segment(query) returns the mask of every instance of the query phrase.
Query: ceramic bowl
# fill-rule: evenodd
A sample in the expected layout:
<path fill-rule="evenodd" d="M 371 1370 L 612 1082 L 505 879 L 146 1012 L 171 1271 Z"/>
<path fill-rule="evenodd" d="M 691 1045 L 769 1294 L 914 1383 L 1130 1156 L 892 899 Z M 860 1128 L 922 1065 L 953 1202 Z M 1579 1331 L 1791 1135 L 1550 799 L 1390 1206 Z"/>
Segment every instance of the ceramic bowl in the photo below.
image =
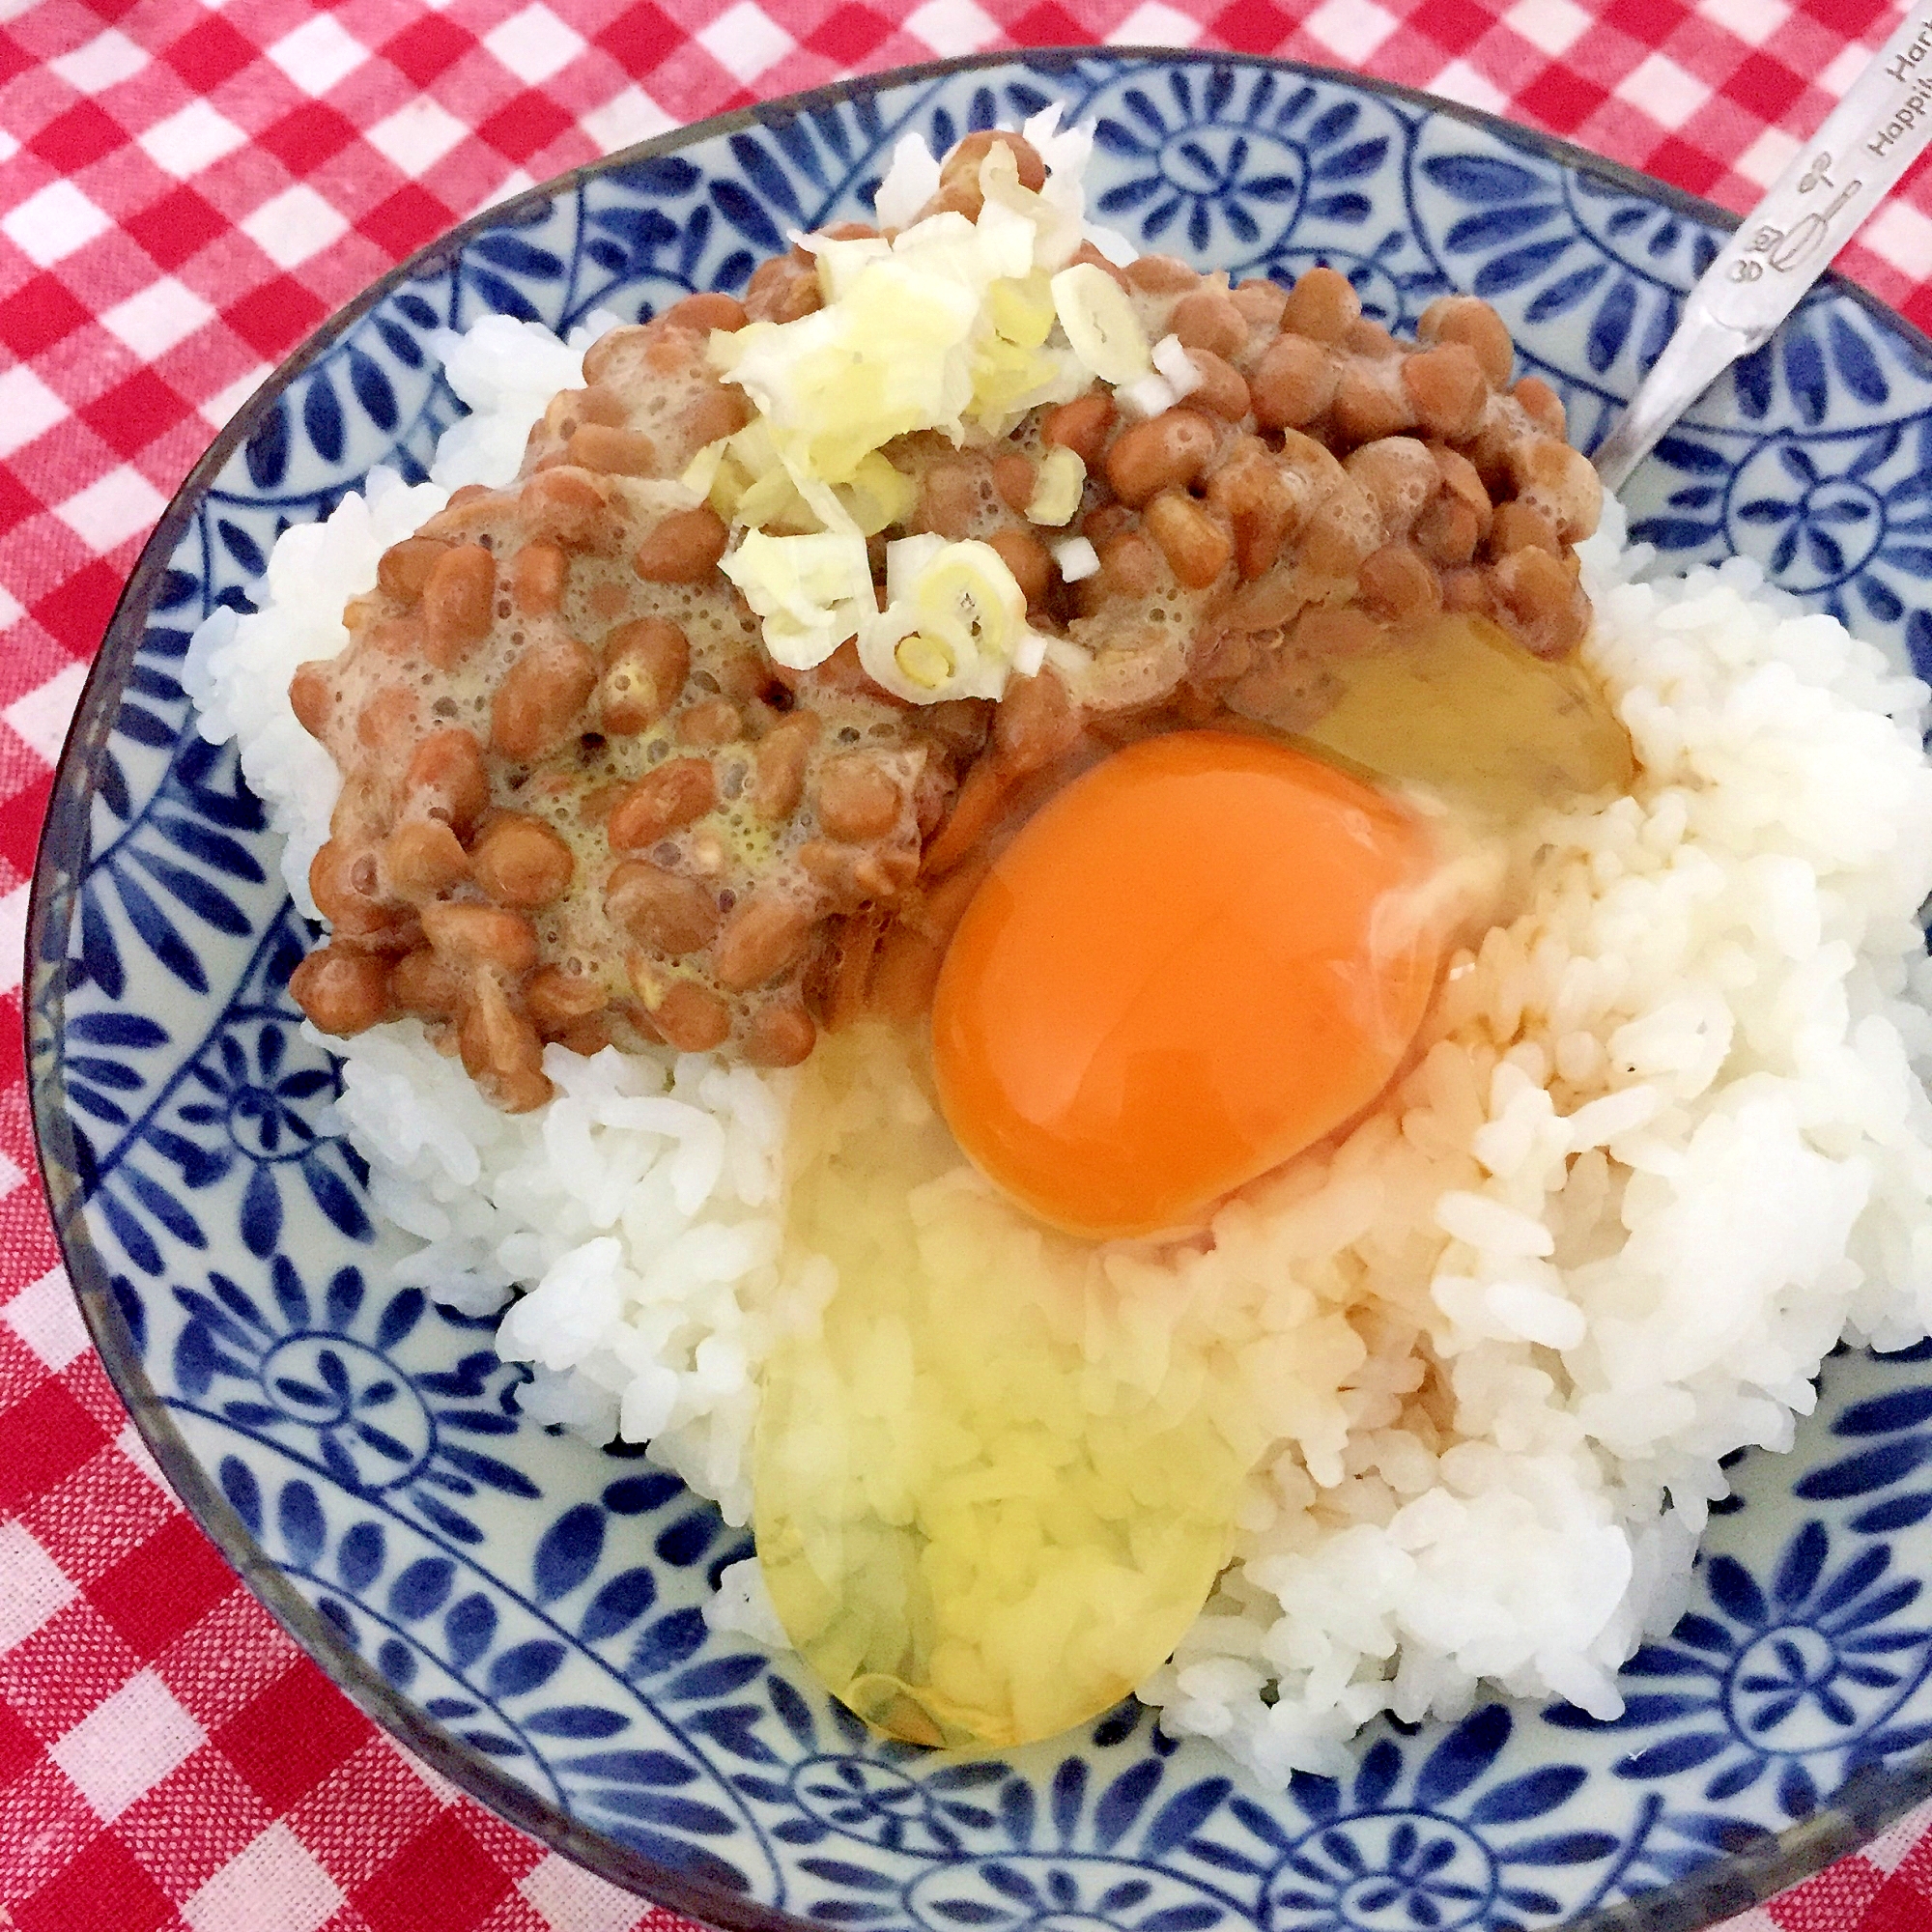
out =
<path fill-rule="evenodd" d="M 872 1739 L 791 1662 L 707 1634 L 698 1605 L 745 1539 L 636 1453 L 601 1452 L 526 1422 L 488 1328 L 392 1285 L 356 1154 L 328 1125 L 334 1067 L 300 1033 L 285 981 L 310 938 L 278 884 L 275 845 L 231 754 L 195 736 L 177 676 L 190 630 L 216 606 L 250 599 L 280 530 L 324 515 L 380 461 L 416 478 L 457 407 L 426 349 L 431 332 L 498 311 L 566 328 L 595 306 L 640 318 L 694 289 L 737 289 L 790 230 L 863 214 L 893 140 L 915 128 L 934 146 L 1058 100 L 1096 128 L 1093 199 L 1140 243 L 1249 274 L 1344 269 L 1372 315 L 1403 329 L 1444 290 L 1488 297 L 1590 443 L 1663 342 L 1723 226 L 1716 210 L 1517 128 L 1348 76 L 1233 57 L 1114 51 L 981 60 L 879 76 L 706 123 L 518 196 L 408 263 L 322 328 L 243 409 L 168 509 L 111 625 L 61 766 L 33 895 L 29 1016 L 32 1091 L 48 1190 L 92 1331 L 153 1450 L 196 1517 L 278 1618 L 362 1707 L 459 1785 L 616 1882 L 728 1927 L 817 1923 L 904 1932 L 1431 1932 L 1577 1922 L 1661 1927 L 1699 1924 L 1822 1865 L 1931 1788 L 1932 1355 L 1837 1355 L 1790 1455 L 1747 1457 L 1706 1540 L 1690 1615 L 1627 1666 L 1622 1721 L 1494 1701 L 1456 1723 L 1370 1725 L 1346 1776 L 1261 1789 L 1204 1743 L 1175 1743 L 1131 1703 L 1079 1733 L 1009 1754 L 941 1760 Z M 1854 288 L 1829 281 L 1665 442 L 1629 490 L 1636 531 L 1682 563 L 1749 552 L 1788 589 L 1904 655 L 1932 661 L 1932 362 L 1920 336 Z"/>

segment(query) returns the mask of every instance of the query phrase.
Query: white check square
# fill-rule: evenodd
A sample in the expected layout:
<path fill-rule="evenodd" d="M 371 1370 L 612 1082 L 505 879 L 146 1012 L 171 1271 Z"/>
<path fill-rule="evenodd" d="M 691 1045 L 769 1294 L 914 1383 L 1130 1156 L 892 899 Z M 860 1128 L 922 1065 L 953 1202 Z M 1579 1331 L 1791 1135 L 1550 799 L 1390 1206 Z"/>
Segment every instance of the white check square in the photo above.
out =
<path fill-rule="evenodd" d="M 541 4 L 533 4 L 504 21 L 483 38 L 483 45 L 514 75 L 527 84 L 541 84 L 582 54 L 586 43 L 581 36 Z"/>
<path fill-rule="evenodd" d="M 104 1823 L 109 1822 L 176 1769 L 204 1742 L 204 1732 L 153 1670 L 142 1670 L 49 1747 L 48 1753 Z"/>
<path fill-rule="evenodd" d="M 1591 14 L 1571 0 L 1520 0 L 1502 15 L 1502 23 L 1541 51 L 1553 58 L 1563 55 L 1591 26 Z"/>
<path fill-rule="evenodd" d="M 0 1317 L 49 1370 L 56 1374 L 89 1348 L 88 1332 L 65 1270 L 56 1267 L 19 1292 L 0 1311 Z M 17 984 L 17 958 L 24 936 L 28 888 L 25 884 L 0 898 L 0 943 L 8 946 L 12 972 Z M 22 1178 L 14 1167 L 15 1186 Z"/>
<path fill-rule="evenodd" d="M 637 1900 L 560 1855 L 550 1853 L 518 1882 L 518 1889 L 553 1932 L 625 1932 L 637 1919 Z"/>
<path fill-rule="evenodd" d="M 76 1595 L 76 1587 L 22 1523 L 16 1521 L 0 1522 L 0 1573 L 8 1577 L 8 1589 L 0 1595 L 0 1654 L 12 1649 L 41 1628 Z"/>
<path fill-rule="evenodd" d="M 535 185 L 532 177 L 520 167 L 512 170 L 488 193 L 484 206 L 496 206 L 507 201 Z"/>
<path fill-rule="evenodd" d="M 44 682 L 14 700 L 0 715 L 19 738 L 50 766 L 57 757 L 86 681 L 87 666 L 76 662 L 65 668 Z"/>
<path fill-rule="evenodd" d="M 136 1426 L 130 1418 L 115 1440 L 115 1446 L 130 1466 L 148 1480 L 158 1492 L 172 1504 L 179 1502 L 171 1487 L 155 1461 Z"/>
<path fill-rule="evenodd" d="M 1889 263 L 1917 281 L 1932 276 L 1932 219 L 1907 201 L 1887 201 L 1861 232 L 1861 241 Z"/>
<path fill-rule="evenodd" d="M 93 550 L 103 554 L 153 526 L 166 505 L 166 497 L 132 466 L 123 465 L 103 475 L 85 489 L 55 507 L 53 514 L 76 532 Z"/>
<path fill-rule="evenodd" d="M 148 64 L 149 55 L 129 39 L 112 28 L 95 37 L 73 52 L 48 62 L 49 70 L 77 91 L 91 96 L 132 76 Z"/>
<path fill-rule="evenodd" d="M 0 223 L 0 230 L 37 266 L 44 268 L 77 251 L 108 229 L 110 220 L 71 181 L 62 179 L 51 183 L 18 205 Z"/>
<path fill-rule="evenodd" d="M 972 0 L 926 0 L 904 19 L 905 29 L 930 46 L 937 54 L 949 58 L 978 51 L 998 38 L 1002 28 Z"/>
<path fill-rule="evenodd" d="M 582 115 L 581 125 L 603 152 L 610 153 L 664 133 L 677 123 L 637 86 L 629 85 L 603 106 Z"/>
<path fill-rule="evenodd" d="M 796 43 L 791 36 L 751 0 L 739 0 L 695 37 L 707 52 L 740 82 L 747 85 L 794 49 Z"/>
<path fill-rule="evenodd" d="M 1720 27 L 1737 39 L 1750 45 L 1762 45 L 1773 37 L 1790 16 L 1790 8 L 1777 0 L 1700 0 L 1697 11 L 1702 18 Z"/>
<path fill-rule="evenodd" d="M 407 176 L 419 178 L 467 137 L 467 125 L 428 96 L 419 96 L 367 130 L 364 138 Z"/>
<path fill-rule="evenodd" d="M 1842 97 L 1870 64 L 1872 50 L 1854 41 L 1841 49 L 1817 76 L 1820 87 L 1835 98 Z"/>
<path fill-rule="evenodd" d="M 104 327 L 137 355 L 152 361 L 204 326 L 214 315 L 214 308 L 175 277 L 163 277 L 101 314 L 99 320 Z"/>
<path fill-rule="evenodd" d="M 1105 37 L 1110 43 L 1126 46 L 1151 45 L 1180 47 L 1192 44 L 1202 31 L 1201 24 L 1191 16 L 1155 0 L 1147 0 L 1147 4 L 1140 5 Z"/>
<path fill-rule="evenodd" d="M 264 363 L 255 366 L 204 400 L 198 407 L 198 413 L 215 430 L 222 429 L 270 373 L 270 365 Z"/>
<path fill-rule="evenodd" d="M 69 416 L 69 406 L 25 364 L 15 364 L 12 369 L 0 369 L 0 459 L 10 455 Z"/>
<path fill-rule="evenodd" d="M 268 58 L 283 71 L 294 84 L 312 97 L 319 99 L 369 58 L 368 50 L 347 31 L 331 14 L 319 13 L 266 49 Z"/>
<path fill-rule="evenodd" d="M 315 189 L 298 183 L 258 209 L 239 225 L 277 267 L 289 270 L 319 253 L 348 230 L 348 220 Z"/>
<path fill-rule="evenodd" d="M 1769 188 L 1786 167 L 1801 146 L 1796 137 L 1778 128 L 1767 127 L 1733 164 L 1737 172 L 1762 188 Z"/>
<path fill-rule="evenodd" d="M 1372 0 L 1324 0 L 1302 23 L 1304 30 L 1325 47 L 1349 63 L 1360 63 L 1383 43 L 1398 24 L 1396 18 Z"/>
<path fill-rule="evenodd" d="M 187 179 L 244 144 L 248 136 L 205 100 L 195 100 L 137 136 L 137 143 L 158 166 L 178 179 Z"/>
<path fill-rule="evenodd" d="M 1896 1870 L 1917 1846 L 1927 1831 L 1926 1817 L 1921 1811 L 1905 1815 L 1859 1850 L 1858 1857 L 1888 1876 Z"/>
<path fill-rule="evenodd" d="M 1499 113 L 1507 104 L 1507 97 L 1468 62 L 1459 59 L 1451 62 L 1427 83 L 1428 91 L 1485 112 Z"/>
<path fill-rule="evenodd" d="M 1710 88 L 1662 53 L 1651 53 L 1612 90 L 1619 99 L 1637 108 L 1666 129 L 1681 130 L 1710 98 Z"/>
<path fill-rule="evenodd" d="M 285 1822 L 277 1822 L 247 1845 L 182 1905 L 182 1916 L 193 1932 L 314 1932 L 339 1910 L 344 1895 L 334 1881 Z"/>

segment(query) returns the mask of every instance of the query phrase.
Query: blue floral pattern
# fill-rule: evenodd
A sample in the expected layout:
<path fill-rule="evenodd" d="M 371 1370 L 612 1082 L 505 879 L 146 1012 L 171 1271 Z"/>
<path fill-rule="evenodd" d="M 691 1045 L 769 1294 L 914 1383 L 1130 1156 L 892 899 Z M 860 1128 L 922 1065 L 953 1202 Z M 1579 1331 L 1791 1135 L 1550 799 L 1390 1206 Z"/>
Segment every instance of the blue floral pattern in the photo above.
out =
<path fill-rule="evenodd" d="M 116 621 L 57 787 L 33 915 L 30 1020 L 36 1113 L 70 1264 L 110 1364 L 172 1477 L 280 1617 L 440 1768 L 609 1873 L 727 1924 L 766 1915 L 895 1931 L 1450 1932 L 1587 1918 L 1679 1923 L 1791 1866 L 1790 1828 L 1819 1861 L 1932 1783 L 1932 1350 L 1837 1357 L 1791 1458 L 1745 1458 L 1712 1526 L 1690 1613 L 1630 1663 L 1618 1721 L 1491 1703 L 1454 1724 L 1370 1726 L 1344 1775 L 1264 1789 L 1127 1705 L 1076 1737 L 988 1759 L 932 1757 L 874 1739 L 790 1664 L 707 1629 L 700 1605 L 746 1543 L 665 1473 L 529 1425 L 483 1323 L 393 1284 L 361 1163 L 334 1129 L 335 1071 L 285 992 L 307 937 L 279 887 L 275 849 L 232 756 L 193 735 L 178 673 L 192 625 L 253 595 L 276 534 L 325 514 L 380 461 L 416 478 L 458 405 L 433 367 L 431 334 L 497 312 L 567 328 L 600 306 L 639 317 L 696 288 L 739 288 L 790 229 L 863 212 L 892 141 L 910 127 L 937 145 L 1059 100 L 1095 126 L 1098 208 L 1138 242 L 1251 274 L 1340 267 L 1376 316 L 1403 328 L 1441 291 L 1471 288 L 1495 301 L 1589 441 L 1634 384 L 1717 242 L 1699 210 L 1503 128 L 1335 77 L 1231 58 L 1091 55 L 986 63 L 849 86 L 629 155 L 496 213 L 382 284 L 250 409 L 171 510 Z M 1903 325 L 1830 284 L 1664 442 L 1631 491 L 1639 532 L 1680 562 L 1748 551 L 1796 594 L 1932 665 L 1932 361 Z"/>
<path fill-rule="evenodd" d="M 1099 151 L 1122 164 L 1126 178 L 1094 197 L 1102 218 L 1128 221 L 1139 242 L 1225 266 L 1236 275 L 1293 275 L 1319 260 L 1343 270 L 1356 285 L 1368 312 L 1395 327 L 1410 323 L 1428 299 L 1453 286 L 1407 224 L 1379 221 L 1372 184 L 1406 147 L 1412 124 L 1395 104 L 1373 97 L 1341 96 L 1299 75 L 1224 67 L 1172 73 L 1163 89 L 1133 74 L 1099 92 L 1089 104 Z"/>
<path fill-rule="evenodd" d="M 1296 1915 L 1317 1925 L 1446 1928 L 1493 1922 L 1499 1909 L 1526 1916 L 1548 1915 L 1557 1906 L 1537 1879 L 1547 1867 L 1595 1862 L 1618 1849 L 1605 1833 L 1572 1830 L 1551 1835 L 1544 1826 L 1585 1779 L 1579 1766 L 1548 1765 L 1482 1787 L 1512 1734 L 1511 1714 L 1492 1704 L 1457 1726 L 1411 1769 L 1388 1737 L 1370 1746 L 1350 1787 L 1313 1776 L 1294 1779 L 1290 1792 L 1308 1821 L 1306 1830 L 1286 1843 L 1268 1881 L 1268 1898 L 1277 1918 Z M 1450 1814 L 1449 1802 L 1477 1789 L 1463 1821 Z"/>
<path fill-rule="evenodd" d="M 1667 551 L 1692 549 L 1717 541 L 1761 556 L 1775 581 L 1861 629 L 1901 626 L 1914 661 L 1922 670 L 1932 659 L 1932 631 L 1918 603 L 1932 559 L 1932 444 L 1926 425 L 1892 423 L 1857 435 L 1801 438 L 1784 432 L 1758 439 L 1747 449 L 1723 450 L 1678 434 L 1667 438 L 1657 452 L 1658 465 L 1687 479 L 1666 494 L 1662 508 L 1643 522 L 1642 533 Z"/>
<path fill-rule="evenodd" d="M 1830 1792 L 1866 1766 L 1932 1743 L 1932 1720 L 1918 1699 L 1932 1668 L 1932 1627 L 1922 1579 L 1902 1567 L 1888 1537 L 1932 1515 L 1932 1496 L 1906 1487 L 1928 1455 L 1921 1425 L 1932 1415 L 1932 1390 L 1910 1386 L 1851 1403 L 1833 1418 L 1831 1436 L 1862 1445 L 1814 1464 L 1798 1476 L 1794 1492 L 1801 1502 L 1861 1503 L 1838 1532 L 1817 1516 L 1800 1521 L 1764 1579 L 1727 1551 L 1712 1552 L 1703 1569 L 1708 1603 L 1682 1617 L 1668 1642 L 1647 1645 L 1625 1668 L 1630 1693 L 1616 1731 L 1664 1734 L 1639 1746 L 1617 1765 L 1617 1776 L 1639 1780 L 1693 1777 L 1707 1803 L 1721 1803 L 1761 1786 L 1789 1820 L 1808 1819 Z M 1922 1347 L 1891 1360 L 1899 1368 L 1932 1354 Z M 1577 1714 L 1556 1710 L 1549 1720 L 1574 1726 Z"/>

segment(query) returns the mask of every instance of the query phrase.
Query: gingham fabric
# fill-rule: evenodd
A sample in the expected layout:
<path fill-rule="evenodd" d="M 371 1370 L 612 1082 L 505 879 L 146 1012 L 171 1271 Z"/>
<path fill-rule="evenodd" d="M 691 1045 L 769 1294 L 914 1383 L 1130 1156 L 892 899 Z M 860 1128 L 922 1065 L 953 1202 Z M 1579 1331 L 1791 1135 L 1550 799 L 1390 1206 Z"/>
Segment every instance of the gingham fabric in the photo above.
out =
<path fill-rule="evenodd" d="M 1740 209 L 1757 197 L 1900 16 L 1884 0 L 1628 0 L 1590 8 L 1571 0 L 928 0 L 907 12 L 834 0 L 350 0 L 328 12 L 290 0 L 0 0 L 0 1926 L 23 1932 L 662 1932 L 682 1922 L 591 1878 L 452 1791 L 343 1701 L 239 1584 L 162 1484 L 85 1338 L 36 1185 L 19 1054 L 19 964 L 31 861 L 61 739 L 119 586 L 166 498 L 232 410 L 314 325 L 414 246 L 501 194 L 676 124 L 858 71 L 993 48 L 1095 42 L 1226 46 L 1355 68 L 1521 119 Z M 1932 1925 L 1932 1808 L 1804 1886 L 1732 1922 L 1734 1932 L 1911 1932 Z M 1922 178 L 1883 210 L 1840 266 L 1932 327 L 1932 185 Z"/>

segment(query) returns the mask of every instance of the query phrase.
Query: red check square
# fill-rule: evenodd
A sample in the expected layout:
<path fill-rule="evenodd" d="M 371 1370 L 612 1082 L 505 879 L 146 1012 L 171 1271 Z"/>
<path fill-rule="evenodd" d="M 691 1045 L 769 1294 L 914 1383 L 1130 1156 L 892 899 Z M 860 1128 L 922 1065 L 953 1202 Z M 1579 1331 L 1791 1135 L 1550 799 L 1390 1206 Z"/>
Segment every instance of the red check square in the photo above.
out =
<path fill-rule="evenodd" d="M 1775 125 L 1779 123 L 1811 83 L 1780 62 L 1759 52 L 1746 59 L 1724 84 L 1723 92 L 1729 99 L 1760 118 Z"/>
<path fill-rule="evenodd" d="M 1830 28 L 1834 38 L 1845 39 L 1863 38 L 1878 29 L 1891 30 L 1896 11 L 1892 0 L 1806 0 L 1804 9 Z"/>
<path fill-rule="evenodd" d="M 1437 45 L 1453 53 L 1462 53 L 1483 38 L 1495 23 L 1492 11 L 1473 0 L 1432 0 L 1415 15 L 1414 24 Z"/>
<path fill-rule="evenodd" d="M 97 1838 L 53 1880 L 13 1908 L 19 1932 L 153 1932 L 175 1917 L 169 1897 L 118 1838 L 105 1833 Z"/>
<path fill-rule="evenodd" d="M 420 89 L 428 90 L 430 84 L 473 49 L 476 43 L 473 36 L 445 16 L 438 14 L 421 18 L 380 47 L 379 52 Z"/>
<path fill-rule="evenodd" d="M 807 39 L 806 45 L 846 67 L 857 66 L 893 32 L 893 22 L 859 5 L 838 6 Z"/>
<path fill-rule="evenodd" d="M 0 1789 L 10 1784 L 43 1757 L 43 1747 L 34 1733 L 6 1702 L 0 1702 Z"/>
<path fill-rule="evenodd" d="M 144 367 L 96 399 L 77 413 L 122 456 L 130 458 L 183 420 L 190 406 L 151 369 Z"/>
<path fill-rule="evenodd" d="M 95 1455 L 109 1439 L 106 1432 L 59 1379 L 52 1379 L 0 1414 L 0 1507 L 16 1508 L 44 1492 Z"/>
<path fill-rule="evenodd" d="M 205 96 L 253 63 L 258 57 L 258 47 L 222 17 L 213 16 L 199 23 L 173 43 L 164 57 L 175 71 L 198 93 Z"/>
<path fill-rule="evenodd" d="M 511 1889 L 511 1880 L 454 1813 L 443 1812 L 353 1895 L 353 1901 L 375 1932 L 467 1932 Z"/>
<path fill-rule="evenodd" d="M 1237 0 L 1236 4 L 1215 17 L 1210 30 L 1216 40 L 1233 50 L 1254 53 L 1269 52 L 1282 43 L 1293 30 L 1294 21 L 1265 0 Z"/>
<path fill-rule="evenodd" d="M 1604 9 L 1601 17 L 1603 24 L 1616 29 L 1647 46 L 1660 46 L 1686 18 L 1690 10 L 1675 0 L 1613 0 L 1613 4 Z"/>
<path fill-rule="evenodd" d="M 1046 4 L 1036 6 L 1009 23 L 1009 33 L 1016 44 L 1023 46 L 1056 46 L 1076 43 L 1087 38 L 1073 18 L 1059 7 L 1047 0 Z"/>
<path fill-rule="evenodd" d="M 178 1516 L 88 1587 L 87 1596 L 143 1662 L 151 1661 L 240 1584 L 234 1572 L 186 1515 Z"/>
<path fill-rule="evenodd" d="M 75 658 L 89 658 L 98 645 L 120 594 L 125 573 L 101 559 L 75 571 L 32 608 L 36 620 Z M 7 521 L 4 492 L 0 492 L 0 523 Z"/>
<path fill-rule="evenodd" d="M 226 323 L 266 359 L 278 360 L 327 314 L 327 304 L 304 285 L 289 275 L 277 275 L 222 312 Z"/>
<path fill-rule="evenodd" d="M 92 319 L 91 310 L 72 297 L 64 281 L 52 273 L 39 273 L 0 302 L 0 341 L 22 362 L 32 359 Z"/>
<path fill-rule="evenodd" d="M 1858 1923 L 1856 1932 L 1922 1932 L 1932 1920 L 1932 1899 L 1902 1876 L 1894 1874 L 1880 1888 Z"/>
<path fill-rule="evenodd" d="M 597 43 L 612 56 L 633 78 L 641 78 L 683 43 L 683 33 L 651 0 L 643 0 L 610 22 L 595 38 Z"/>
<path fill-rule="evenodd" d="M 228 220 L 190 187 L 180 186 L 148 207 L 124 218 L 122 226 L 162 270 L 175 270 L 217 237 L 230 232 Z"/>
<path fill-rule="evenodd" d="M 318 101 L 305 103 L 270 126 L 259 137 L 259 145 L 281 159 L 294 175 L 302 176 L 321 166 L 359 137 L 355 126 L 330 106 Z"/>
<path fill-rule="evenodd" d="M 1662 143 L 1652 156 L 1653 164 L 1669 178 L 1697 192 L 1706 192 L 1726 171 L 1724 165 L 1700 150 L 1673 136 Z"/>
<path fill-rule="evenodd" d="M 571 117 L 544 93 L 529 91 L 516 98 L 505 108 L 481 123 L 476 130 L 480 138 L 512 160 L 524 162 L 575 125 Z"/>
<path fill-rule="evenodd" d="M 121 124 L 91 100 L 84 100 L 53 119 L 28 143 L 31 151 L 64 173 L 71 175 L 126 144 L 129 136 Z"/>
<path fill-rule="evenodd" d="M 1522 108 L 1536 123 L 1553 131 L 1567 134 L 1574 131 L 1609 98 L 1607 91 L 1576 71 L 1553 66 L 1548 68 L 1519 97 Z"/>
<path fill-rule="evenodd" d="M 400 261 L 446 229 L 455 218 L 453 212 L 420 185 L 411 182 L 362 215 L 356 223 L 357 231 L 395 260 Z"/>
<path fill-rule="evenodd" d="M 331 1774 L 370 1738 L 370 1725 L 305 1657 L 238 1711 L 212 1740 L 276 1814 L 286 1811 Z"/>

